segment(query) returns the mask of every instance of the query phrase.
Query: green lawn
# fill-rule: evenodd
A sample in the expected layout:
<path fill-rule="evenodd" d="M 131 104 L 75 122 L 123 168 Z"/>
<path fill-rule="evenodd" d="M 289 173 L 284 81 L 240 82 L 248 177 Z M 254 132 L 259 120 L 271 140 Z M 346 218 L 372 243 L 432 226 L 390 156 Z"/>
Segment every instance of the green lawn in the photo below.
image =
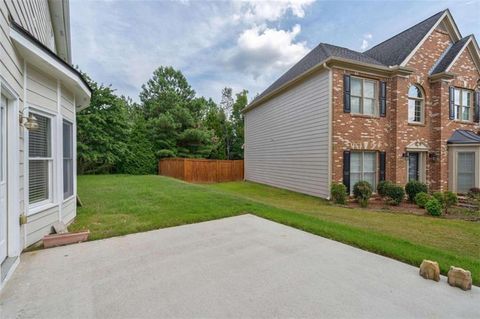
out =
<path fill-rule="evenodd" d="M 209 185 L 195 185 L 160 176 L 145 176 L 106 175 L 102 176 L 78 176 L 78 192 L 84 204 L 78 211 L 76 221 L 70 226 L 70 230 L 91 229 L 91 239 L 96 239 L 237 215 L 247 212 L 329 238 L 403 261 L 418 266 L 424 258 L 436 260 L 440 263 L 442 273 L 446 274 L 450 265 L 455 265 L 471 270 L 475 285 L 480 285 L 480 223 L 375 211 L 337 207 L 317 198 L 253 183 L 243 182 L 225 183 Z"/>

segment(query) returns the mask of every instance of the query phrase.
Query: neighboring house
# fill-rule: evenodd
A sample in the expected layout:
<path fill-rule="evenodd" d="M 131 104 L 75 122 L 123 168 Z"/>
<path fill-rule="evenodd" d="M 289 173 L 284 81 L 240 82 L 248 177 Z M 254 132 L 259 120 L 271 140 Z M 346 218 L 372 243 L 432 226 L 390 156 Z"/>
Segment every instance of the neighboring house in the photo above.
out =
<path fill-rule="evenodd" d="M 58 221 L 71 222 L 76 214 L 76 117 L 75 112 L 89 104 L 91 90 L 80 74 L 71 65 L 71 54 L 69 10 L 68 1 L 52 1 L 42 0 L 30 1 L 0 1 L 0 85 L 1 89 L 0 132 L 0 286 L 18 262 L 18 257 L 23 249 L 41 239 L 43 235 L 50 233 L 52 224 Z"/>
<path fill-rule="evenodd" d="M 329 188 L 332 182 L 342 182 L 351 190 L 358 180 L 367 180 L 376 189 L 378 182 L 385 179 L 404 185 L 410 180 L 419 180 L 428 184 L 431 190 L 450 190 L 463 193 L 474 187 L 480 187 L 480 127 L 479 122 L 480 54 L 478 45 L 473 35 L 462 37 L 449 11 L 444 10 L 363 53 L 340 47 L 321 43 L 249 104 L 245 110 L 245 179 L 322 197 L 329 197 Z"/>

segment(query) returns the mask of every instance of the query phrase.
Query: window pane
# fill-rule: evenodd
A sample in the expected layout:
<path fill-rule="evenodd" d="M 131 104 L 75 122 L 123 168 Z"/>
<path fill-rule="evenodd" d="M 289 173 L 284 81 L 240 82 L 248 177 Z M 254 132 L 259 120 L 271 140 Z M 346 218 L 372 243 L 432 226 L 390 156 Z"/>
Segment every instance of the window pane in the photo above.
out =
<path fill-rule="evenodd" d="M 361 96 L 361 88 L 362 80 L 355 78 L 351 78 L 351 95 L 360 96 Z"/>
<path fill-rule="evenodd" d="M 29 136 L 29 158 L 41 157 L 42 158 L 51 157 L 51 124 L 51 120 L 48 118 L 37 114 L 33 114 L 38 122 L 38 128 L 34 130 L 31 130 L 28 132 Z"/>
<path fill-rule="evenodd" d="M 63 158 L 64 156 L 63 165 L 63 180 L 64 198 L 67 198 L 73 195 L 73 178 L 74 174 L 73 167 L 73 125 L 67 121 L 63 121 Z"/>
<path fill-rule="evenodd" d="M 376 153 L 371 152 L 367 152 L 365 153 L 364 154 L 364 161 L 363 166 L 364 172 L 375 172 L 376 170 Z"/>
<path fill-rule="evenodd" d="M 357 97 L 351 97 L 351 112 L 354 113 L 359 113 L 361 112 L 360 108 L 360 104 L 361 98 Z"/>
<path fill-rule="evenodd" d="M 475 152 L 459 152 L 458 155 L 457 172 L 458 176 L 457 181 L 457 188 L 458 192 L 463 193 L 468 193 L 469 189 L 475 186 Z"/>
<path fill-rule="evenodd" d="M 371 115 L 375 115 L 375 100 L 365 98 L 363 101 L 363 114 Z"/>
<path fill-rule="evenodd" d="M 470 120 L 470 108 L 468 107 L 463 107 L 462 118 L 463 120 L 468 121 Z"/>
<path fill-rule="evenodd" d="M 462 105 L 465 106 L 470 106 L 470 92 L 465 90 L 462 90 Z"/>
<path fill-rule="evenodd" d="M 358 152 L 352 152 L 350 156 L 350 169 L 351 173 L 357 173 L 362 172 L 362 153 Z"/>
<path fill-rule="evenodd" d="M 413 85 L 409 87 L 408 95 L 409 97 L 420 98 L 422 98 L 422 94 L 420 89 L 417 86 Z"/>
<path fill-rule="evenodd" d="M 49 199 L 49 189 L 48 185 L 49 181 L 49 160 L 29 160 L 29 204 L 40 202 Z"/>
<path fill-rule="evenodd" d="M 371 98 L 375 98 L 375 82 L 365 80 L 364 83 L 364 97 Z"/>
<path fill-rule="evenodd" d="M 455 104 L 460 104 L 460 89 L 455 89 L 454 92 L 454 100 Z"/>
<path fill-rule="evenodd" d="M 372 191 L 375 192 L 376 192 L 376 174 L 374 173 L 364 173 L 364 177 L 363 180 L 368 182 L 372 187 Z"/>

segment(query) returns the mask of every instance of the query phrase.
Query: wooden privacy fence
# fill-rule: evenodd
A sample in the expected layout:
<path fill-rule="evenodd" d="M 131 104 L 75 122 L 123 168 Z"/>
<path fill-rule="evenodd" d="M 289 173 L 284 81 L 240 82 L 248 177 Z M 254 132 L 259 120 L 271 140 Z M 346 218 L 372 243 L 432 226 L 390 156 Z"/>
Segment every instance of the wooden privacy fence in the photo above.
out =
<path fill-rule="evenodd" d="M 159 168 L 159 175 L 167 176 L 183 180 L 189 182 L 210 183 L 232 181 L 241 181 L 244 177 L 244 160 L 220 160 L 198 159 L 176 158 L 168 158 L 160 160 L 158 170 Z"/>

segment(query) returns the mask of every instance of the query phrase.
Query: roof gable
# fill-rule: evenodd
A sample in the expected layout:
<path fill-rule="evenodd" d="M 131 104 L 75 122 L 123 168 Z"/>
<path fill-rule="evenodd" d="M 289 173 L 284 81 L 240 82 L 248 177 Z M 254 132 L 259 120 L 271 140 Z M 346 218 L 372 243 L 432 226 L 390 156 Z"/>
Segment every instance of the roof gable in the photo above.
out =
<path fill-rule="evenodd" d="M 451 35 L 454 42 L 460 40 L 460 33 L 449 11 L 450 10 L 444 10 L 432 16 L 421 22 L 385 41 L 364 52 L 367 55 L 389 66 L 393 66 L 398 65 L 405 66 L 409 60 L 437 26 L 442 23 L 441 27 L 447 30 Z"/>

